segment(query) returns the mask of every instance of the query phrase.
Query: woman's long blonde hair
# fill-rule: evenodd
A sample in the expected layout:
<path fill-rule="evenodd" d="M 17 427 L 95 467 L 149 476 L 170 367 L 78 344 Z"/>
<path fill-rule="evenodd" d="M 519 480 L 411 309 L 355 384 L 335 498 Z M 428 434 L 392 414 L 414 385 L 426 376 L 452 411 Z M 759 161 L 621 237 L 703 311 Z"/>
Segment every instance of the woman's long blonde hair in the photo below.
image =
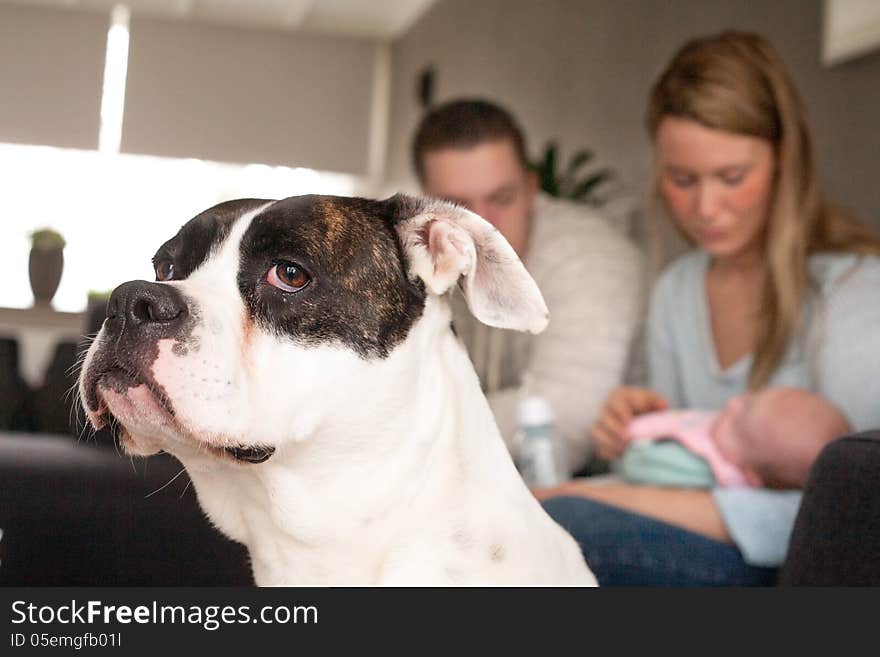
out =
<path fill-rule="evenodd" d="M 811 285 L 806 258 L 816 252 L 845 252 L 880 255 L 880 238 L 843 211 L 827 203 L 817 186 L 813 144 L 804 108 L 779 55 L 766 40 L 755 34 L 728 30 L 717 35 L 690 41 L 679 50 L 652 89 L 646 116 L 647 129 L 653 140 L 664 117 L 688 118 L 710 128 L 766 139 L 774 146 L 777 162 L 773 197 L 770 201 L 763 245 L 766 265 L 762 287 L 762 307 L 749 377 L 749 389 L 763 388 L 780 364 L 792 336 L 801 329 L 803 301 Z"/>

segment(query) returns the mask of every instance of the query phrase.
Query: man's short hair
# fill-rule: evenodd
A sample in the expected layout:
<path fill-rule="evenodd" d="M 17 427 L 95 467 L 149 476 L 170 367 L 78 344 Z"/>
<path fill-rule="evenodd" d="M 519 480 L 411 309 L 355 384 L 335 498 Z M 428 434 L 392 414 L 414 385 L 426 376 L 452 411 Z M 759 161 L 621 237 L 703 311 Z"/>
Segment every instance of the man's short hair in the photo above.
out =
<path fill-rule="evenodd" d="M 427 152 L 448 148 L 467 149 L 486 142 L 509 139 L 523 168 L 529 169 L 523 132 L 510 113 L 498 105 L 482 99 L 460 99 L 445 103 L 429 111 L 422 119 L 416 131 L 412 144 L 412 163 L 420 181 L 424 182 L 424 157 Z"/>

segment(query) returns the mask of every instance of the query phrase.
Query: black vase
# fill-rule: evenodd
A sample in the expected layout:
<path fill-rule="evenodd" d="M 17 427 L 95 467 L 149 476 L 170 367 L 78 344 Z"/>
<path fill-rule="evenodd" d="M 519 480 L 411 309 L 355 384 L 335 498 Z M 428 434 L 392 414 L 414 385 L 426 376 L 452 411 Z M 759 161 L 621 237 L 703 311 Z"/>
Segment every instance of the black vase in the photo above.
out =
<path fill-rule="evenodd" d="M 48 306 L 57 291 L 62 275 L 64 262 L 62 249 L 36 249 L 32 248 L 29 257 L 29 279 L 34 298 L 34 306 Z"/>

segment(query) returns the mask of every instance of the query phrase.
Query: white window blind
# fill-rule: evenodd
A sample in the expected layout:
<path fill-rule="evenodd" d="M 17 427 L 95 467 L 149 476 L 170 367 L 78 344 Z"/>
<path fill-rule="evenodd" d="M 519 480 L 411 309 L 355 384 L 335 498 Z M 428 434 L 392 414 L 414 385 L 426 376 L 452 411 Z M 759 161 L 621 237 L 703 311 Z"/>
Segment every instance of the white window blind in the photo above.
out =
<path fill-rule="evenodd" d="M 0 103 L 0 142 L 47 145 L 94 150 L 98 143 L 100 105 L 108 22 L 107 13 L 2 4 L 0 8 L 0 87 L 3 91 Z"/>
<path fill-rule="evenodd" d="M 372 41 L 243 28 L 139 17 L 133 13 L 130 25 L 129 58 L 121 152 L 233 162 L 258 162 L 356 174 L 367 173 L 370 114 L 376 45 Z"/>

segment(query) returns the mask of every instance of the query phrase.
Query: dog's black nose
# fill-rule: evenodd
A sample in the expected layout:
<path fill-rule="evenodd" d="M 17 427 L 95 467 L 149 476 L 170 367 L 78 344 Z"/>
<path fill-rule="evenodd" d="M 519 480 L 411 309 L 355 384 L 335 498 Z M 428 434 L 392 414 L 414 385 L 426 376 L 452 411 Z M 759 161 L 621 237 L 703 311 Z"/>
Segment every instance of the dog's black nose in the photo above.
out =
<path fill-rule="evenodd" d="M 122 320 L 126 328 L 160 326 L 169 329 L 178 326 L 188 315 L 187 304 L 178 290 L 172 286 L 144 281 L 131 281 L 118 286 L 112 293 L 107 306 L 107 320 Z"/>

